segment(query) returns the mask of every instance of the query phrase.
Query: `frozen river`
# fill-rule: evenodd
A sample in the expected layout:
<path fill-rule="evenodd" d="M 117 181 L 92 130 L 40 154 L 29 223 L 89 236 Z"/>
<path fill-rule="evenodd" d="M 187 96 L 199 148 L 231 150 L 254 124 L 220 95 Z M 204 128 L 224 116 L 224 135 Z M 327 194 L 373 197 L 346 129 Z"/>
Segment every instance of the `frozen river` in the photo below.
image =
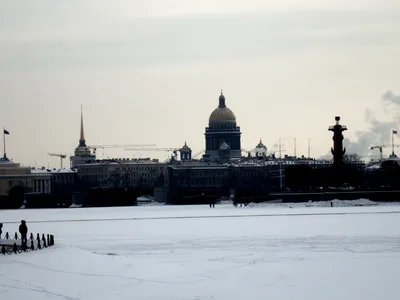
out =
<path fill-rule="evenodd" d="M 400 289 L 397 282 L 400 277 L 400 204 L 363 207 L 309 207 L 305 205 L 269 205 L 235 208 L 230 205 L 220 205 L 213 209 L 206 206 L 165 206 L 118 208 L 90 208 L 84 209 L 0 211 L 0 222 L 4 223 L 3 231 L 16 232 L 20 219 L 25 219 L 33 232 L 54 234 L 56 246 L 44 250 L 8 256 L 0 256 L 0 299 L 73 299 L 98 300 L 119 299 L 174 300 L 227 299 L 231 300 L 246 299 L 299 299 L 310 300 L 399 299 Z"/>

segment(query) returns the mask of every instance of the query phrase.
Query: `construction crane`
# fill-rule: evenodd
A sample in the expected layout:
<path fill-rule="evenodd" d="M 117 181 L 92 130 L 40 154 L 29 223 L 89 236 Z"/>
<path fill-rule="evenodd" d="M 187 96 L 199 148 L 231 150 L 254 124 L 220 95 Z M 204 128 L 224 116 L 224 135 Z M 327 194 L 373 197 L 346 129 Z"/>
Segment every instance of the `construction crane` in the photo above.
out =
<path fill-rule="evenodd" d="M 146 147 L 154 147 L 157 145 L 153 144 L 124 144 L 122 145 L 89 145 L 88 148 L 91 149 L 92 149 L 94 155 L 96 155 L 97 148 L 98 149 L 102 149 L 102 157 L 104 157 L 104 149 L 109 148 L 127 148 Z"/>
<path fill-rule="evenodd" d="M 53 156 L 60 157 L 60 167 L 62 170 L 63 166 L 63 158 L 64 160 L 67 156 L 66 154 L 50 153 L 48 153 L 49 156 Z"/>
<path fill-rule="evenodd" d="M 205 153 L 205 151 L 203 148 L 202 150 L 198 152 L 193 155 L 192 154 L 192 158 L 196 158 L 201 155 Z"/>
<path fill-rule="evenodd" d="M 275 155 L 277 151 L 279 154 L 279 158 L 282 158 L 282 154 L 283 152 L 287 152 L 288 151 L 284 148 L 282 147 L 285 146 L 281 143 L 281 139 L 279 142 L 279 144 L 274 144 L 272 147 L 271 153 L 272 151 L 274 154 Z"/>
<path fill-rule="evenodd" d="M 382 150 L 383 148 L 394 147 L 400 147 L 400 145 L 375 145 L 370 147 L 370 150 L 379 149 L 380 155 L 380 161 L 384 160 L 383 159 L 383 154 Z"/>
<path fill-rule="evenodd" d="M 175 158 L 177 154 L 177 151 L 181 150 L 180 149 L 180 148 L 126 148 L 123 150 L 130 151 L 138 151 L 142 152 L 153 151 L 163 151 L 167 153 L 168 152 L 173 152 Z"/>
<path fill-rule="evenodd" d="M 130 151 L 177 151 L 181 149 L 177 148 L 126 148 L 123 150 Z"/>

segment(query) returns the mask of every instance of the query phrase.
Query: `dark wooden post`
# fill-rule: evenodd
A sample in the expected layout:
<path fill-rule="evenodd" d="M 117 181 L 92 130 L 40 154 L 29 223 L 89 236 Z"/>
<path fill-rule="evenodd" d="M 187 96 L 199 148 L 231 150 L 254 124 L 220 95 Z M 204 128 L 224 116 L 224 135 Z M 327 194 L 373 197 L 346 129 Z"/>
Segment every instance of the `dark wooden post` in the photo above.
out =
<path fill-rule="evenodd" d="M 42 238 L 43 246 L 46 247 L 47 247 L 46 238 L 45 240 L 45 236 L 46 235 L 42 234 Z"/>

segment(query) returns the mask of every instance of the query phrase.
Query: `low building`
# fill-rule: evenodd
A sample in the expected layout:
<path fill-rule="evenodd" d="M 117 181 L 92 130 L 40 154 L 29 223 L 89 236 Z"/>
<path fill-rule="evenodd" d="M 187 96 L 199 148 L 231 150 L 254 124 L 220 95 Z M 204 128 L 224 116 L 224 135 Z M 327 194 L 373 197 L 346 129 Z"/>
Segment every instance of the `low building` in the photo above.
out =
<path fill-rule="evenodd" d="M 125 187 L 132 187 L 145 186 L 150 187 L 167 185 L 166 163 L 162 163 L 154 159 L 110 159 L 108 160 L 98 160 L 93 162 L 75 166 L 77 173 L 77 179 L 80 185 L 87 188 L 96 187 L 108 188 Z"/>
<path fill-rule="evenodd" d="M 73 169 L 55 169 L 57 168 L 49 169 L 43 168 L 38 169 L 36 168 L 32 168 L 31 171 L 33 174 L 50 174 L 51 178 L 51 193 L 53 197 L 54 201 L 58 203 L 67 201 L 68 202 L 72 201 L 72 195 L 74 187 L 76 182 L 76 178 L 77 172 Z"/>
<path fill-rule="evenodd" d="M 276 159 L 253 157 L 227 160 L 221 159 L 218 161 L 193 161 L 170 165 L 168 168 L 168 176 L 169 180 L 168 191 L 168 201 L 175 203 L 203 203 L 221 197 L 229 197 L 233 194 L 239 198 L 264 197 L 269 193 L 283 191 L 289 186 L 288 177 L 288 173 L 291 175 L 296 174 L 296 178 L 301 177 L 308 176 L 307 170 L 327 170 L 321 174 L 329 173 L 332 168 L 332 161 L 328 160 L 319 160 L 286 156 L 281 159 Z M 345 164 L 352 170 L 364 170 L 365 166 L 363 162 L 356 161 L 351 163 Z M 290 185 L 294 179 L 291 178 Z"/>
<path fill-rule="evenodd" d="M 27 167 L 23 167 L 18 163 L 16 163 L 6 158 L 2 158 L 0 161 L 0 208 L 19 208 L 23 203 L 25 194 L 28 193 L 42 194 L 51 195 L 51 174 L 47 173 L 40 173 L 32 172 L 31 168 Z"/>
<path fill-rule="evenodd" d="M 0 195 L 5 196 L 11 195 L 9 194 L 13 192 L 13 189 L 21 189 L 25 192 L 48 194 L 52 193 L 51 192 L 51 174 L 47 173 L 40 173 L 32 172 L 32 169 L 28 167 L 21 167 L 19 163 L 15 163 L 9 160 L 0 160 Z"/>
<path fill-rule="evenodd" d="M 254 159 L 242 159 L 225 161 L 225 160 L 209 162 L 201 161 L 194 161 L 168 166 L 168 174 L 169 184 L 168 189 L 169 195 L 168 200 L 172 203 L 203 203 L 221 197 L 229 197 L 233 194 L 239 197 L 246 197 L 250 195 L 256 197 L 260 197 L 271 191 L 279 190 L 284 182 L 283 180 L 285 169 L 293 163 L 286 161 L 272 161 Z"/>

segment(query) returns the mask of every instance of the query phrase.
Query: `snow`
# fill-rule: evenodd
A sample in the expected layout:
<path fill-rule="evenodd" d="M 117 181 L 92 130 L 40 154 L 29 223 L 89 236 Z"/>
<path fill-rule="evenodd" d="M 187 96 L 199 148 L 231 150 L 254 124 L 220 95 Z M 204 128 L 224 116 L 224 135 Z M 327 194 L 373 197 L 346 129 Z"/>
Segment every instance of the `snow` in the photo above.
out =
<path fill-rule="evenodd" d="M 25 219 L 30 230 L 41 233 L 55 234 L 55 246 L 39 251 L 0 257 L 0 295 L 5 299 L 83 299 L 87 300 L 124 299 L 166 299 L 170 300 L 197 299 L 253 299 L 348 300 L 397 299 L 400 291 L 397 279 L 400 275 L 400 204 L 342 207 L 319 207 L 315 201 L 313 206 L 286 204 L 275 204 L 241 207 L 235 208 L 231 205 L 217 205 L 213 210 L 206 206 L 151 206 L 115 208 L 92 208 L 0 211 L 0 221 L 4 223 L 3 232 L 15 232 L 21 219 Z M 361 198 L 359 204 L 371 204 Z"/>
<path fill-rule="evenodd" d="M 76 173 L 76 170 L 72 169 L 64 169 L 66 168 L 60 169 L 54 169 L 56 168 L 50 169 L 42 169 L 32 168 L 31 171 L 31 173 L 64 173 Z"/>
<path fill-rule="evenodd" d="M 380 169 L 381 167 L 381 163 L 376 163 L 372 165 L 371 165 L 366 168 L 368 170 L 373 170 Z"/>
<path fill-rule="evenodd" d="M 21 240 L 17 240 L 17 241 L 13 239 L 8 240 L 4 239 L 0 239 L 0 245 L 9 246 L 13 246 L 15 244 L 20 247 L 22 246 L 22 242 Z M 28 240 L 27 244 L 29 248 L 31 245 L 31 240 Z M 35 239 L 34 244 L 34 246 L 37 247 L 38 243 Z"/>
<path fill-rule="evenodd" d="M 369 206 L 378 205 L 378 203 L 373 201 L 371 201 L 368 199 L 348 200 L 338 200 L 336 199 L 331 201 L 327 201 L 315 202 L 315 206 L 318 207 L 324 207 L 331 206 L 331 202 L 333 207 L 343 207 L 362 206 Z"/>
<path fill-rule="evenodd" d="M 336 199 L 331 201 L 318 201 L 312 202 L 312 201 L 301 203 L 281 203 L 277 204 L 271 203 L 265 202 L 267 203 L 251 203 L 247 206 L 252 207 L 273 207 L 271 206 L 280 207 L 291 207 L 289 208 L 298 207 L 296 208 L 305 207 L 331 207 L 331 202 L 333 207 L 342 207 L 365 206 L 374 206 L 379 204 L 368 199 L 348 200 L 340 200 Z"/>

